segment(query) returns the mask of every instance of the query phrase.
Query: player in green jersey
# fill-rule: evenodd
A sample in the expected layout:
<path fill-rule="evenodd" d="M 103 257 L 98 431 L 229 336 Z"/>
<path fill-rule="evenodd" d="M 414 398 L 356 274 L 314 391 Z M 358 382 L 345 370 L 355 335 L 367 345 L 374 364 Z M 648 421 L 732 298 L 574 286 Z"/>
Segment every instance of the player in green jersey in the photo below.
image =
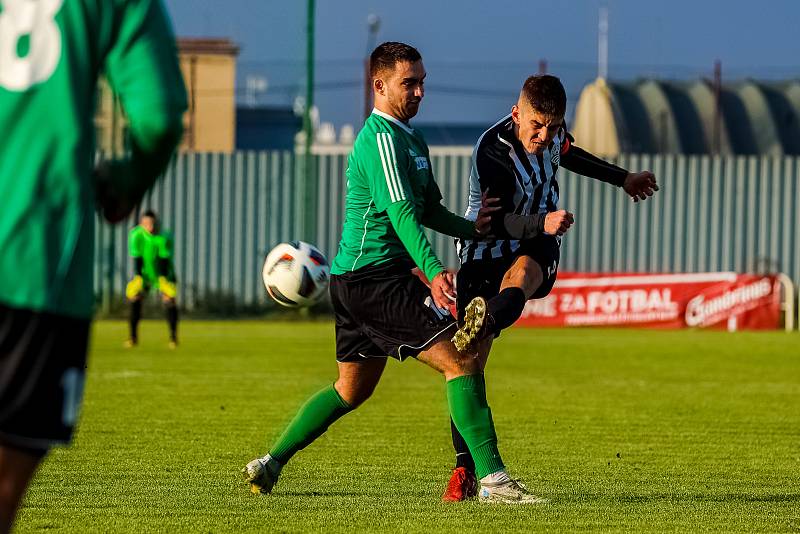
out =
<path fill-rule="evenodd" d="M 444 270 L 423 231 L 424 226 L 452 236 L 484 236 L 492 209 L 485 198 L 474 223 L 450 212 L 441 204 L 442 196 L 434 180 L 428 149 L 422 135 L 408 123 L 417 113 L 424 94 L 425 69 L 418 51 L 403 43 L 389 42 L 376 47 L 369 61 L 376 107 L 357 137 L 349 159 L 345 221 L 338 253 L 332 265 L 330 290 L 336 321 L 336 351 L 338 379 L 309 399 L 265 456 L 249 462 L 242 471 L 253 492 L 270 493 L 288 459 L 324 433 L 329 425 L 367 400 L 379 382 L 389 356 L 402 360 L 412 356 L 443 374 L 451 416 L 468 443 L 481 478 L 483 501 L 525 503 L 543 502 L 508 476 L 497 448 L 497 439 L 486 397 L 484 378 L 476 358 L 459 354 L 450 339 L 455 331 L 455 321 L 446 310 L 454 293 L 452 274 Z M 432 283 L 430 289 L 410 271 L 416 264 Z"/>
<path fill-rule="evenodd" d="M 129 253 L 133 261 L 134 275 L 126 288 L 126 297 L 131 304 L 130 323 L 130 336 L 126 343 L 126 347 L 135 347 L 138 342 L 138 324 L 141 318 L 142 301 L 151 288 L 157 290 L 161 295 L 165 308 L 170 334 L 169 347 L 177 348 L 177 334 L 178 314 L 176 302 L 177 293 L 176 278 L 172 260 L 173 252 L 173 241 L 170 233 L 160 228 L 157 216 L 151 209 L 142 213 L 139 224 L 129 232 Z"/>
<path fill-rule="evenodd" d="M 118 221 L 127 216 L 167 165 L 181 136 L 186 97 L 170 24 L 160 0 L 0 0 L 0 198 L 4 199 L 0 221 L 0 449 L 0 533 L 9 532 L 18 505 L 37 466 L 52 445 L 69 442 L 81 402 L 89 324 L 93 308 L 94 214 L 96 202 L 108 220 Z M 130 156 L 94 171 L 94 116 L 98 77 L 103 70 L 122 102 L 129 121 Z"/>

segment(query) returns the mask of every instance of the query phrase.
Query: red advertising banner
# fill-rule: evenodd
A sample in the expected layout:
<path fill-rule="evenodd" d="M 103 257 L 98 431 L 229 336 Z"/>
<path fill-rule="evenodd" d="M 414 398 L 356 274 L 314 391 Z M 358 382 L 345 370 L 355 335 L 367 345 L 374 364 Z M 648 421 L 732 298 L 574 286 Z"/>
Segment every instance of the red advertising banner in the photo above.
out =
<path fill-rule="evenodd" d="M 517 326 L 621 326 L 663 328 L 707 327 L 733 330 L 744 329 L 775 329 L 780 327 L 780 284 L 774 275 L 743 275 L 729 272 L 686 274 L 596 274 L 559 272 L 557 281 L 550 295 L 544 299 L 528 301 Z"/>

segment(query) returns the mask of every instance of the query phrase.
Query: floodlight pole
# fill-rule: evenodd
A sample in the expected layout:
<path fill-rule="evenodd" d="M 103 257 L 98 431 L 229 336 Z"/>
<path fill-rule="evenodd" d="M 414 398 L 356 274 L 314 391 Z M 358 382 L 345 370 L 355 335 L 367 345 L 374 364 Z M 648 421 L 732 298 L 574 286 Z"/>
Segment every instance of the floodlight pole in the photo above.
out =
<path fill-rule="evenodd" d="M 370 57 L 372 52 L 376 45 L 376 40 L 381 21 L 379 16 L 375 14 L 370 14 L 367 19 L 368 36 L 363 67 L 364 75 L 364 84 L 363 89 L 364 93 L 363 100 L 363 120 L 366 120 L 372 112 L 372 80 L 370 76 Z"/>
<path fill-rule="evenodd" d="M 303 224 L 301 233 L 307 241 L 313 241 L 314 236 L 313 232 L 316 218 L 316 182 L 313 170 L 313 164 L 312 147 L 314 134 L 311 113 L 314 103 L 314 45 L 315 23 L 315 0 L 307 0 L 307 33 L 306 68 L 306 92 L 303 119 L 304 143 L 303 166 Z"/>
<path fill-rule="evenodd" d="M 609 27 L 608 16 L 608 8 L 604 6 L 600 8 L 598 26 L 598 78 L 603 79 L 607 79 L 608 75 L 608 31 Z"/>

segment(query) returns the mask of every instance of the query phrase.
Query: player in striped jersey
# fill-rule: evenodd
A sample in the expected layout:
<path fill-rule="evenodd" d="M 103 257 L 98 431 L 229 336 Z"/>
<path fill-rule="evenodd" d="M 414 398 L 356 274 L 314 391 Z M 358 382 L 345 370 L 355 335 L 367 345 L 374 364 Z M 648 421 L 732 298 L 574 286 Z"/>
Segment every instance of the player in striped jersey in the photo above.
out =
<path fill-rule="evenodd" d="M 654 175 L 648 171 L 633 173 L 602 160 L 574 145 L 565 125 L 566 95 L 559 78 L 548 75 L 537 75 L 527 79 L 511 112 L 486 131 L 479 139 L 474 151 L 470 180 L 469 205 L 465 217 L 473 220 L 483 195 L 500 199 L 501 209 L 492 214 L 491 229 L 494 239 L 482 241 L 463 239 L 457 243 L 461 266 L 457 279 L 460 328 L 452 340 L 461 352 L 475 352 L 484 366 L 493 338 L 519 318 L 528 299 L 544 298 L 555 284 L 560 256 L 561 238 L 575 222 L 573 214 L 558 208 L 559 192 L 557 173 L 559 167 L 620 187 L 635 201 L 644 200 L 658 190 Z M 443 498 L 447 500 L 461 500 L 473 494 L 475 485 L 471 456 L 455 426 L 451 424 L 454 445 L 457 453 L 457 465 Z"/>

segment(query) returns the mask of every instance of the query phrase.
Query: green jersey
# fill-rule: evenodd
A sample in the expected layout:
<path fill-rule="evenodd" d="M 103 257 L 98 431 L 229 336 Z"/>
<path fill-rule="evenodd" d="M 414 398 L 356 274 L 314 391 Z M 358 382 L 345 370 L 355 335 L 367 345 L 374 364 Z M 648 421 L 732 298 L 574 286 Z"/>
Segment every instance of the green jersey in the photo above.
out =
<path fill-rule="evenodd" d="M 400 259 L 412 260 L 430 280 L 444 269 L 423 231 L 423 225 L 447 235 L 473 237 L 473 223 L 451 213 L 441 204 L 442 196 L 432 174 L 428 146 L 420 133 L 390 115 L 374 110 L 357 137 L 348 161 L 345 219 L 338 252 L 332 264 L 332 274 L 341 274 L 371 265 L 376 265 Z"/>
<path fill-rule="evenodd" d="M 131 147 L 129 160 L 116 162 L 121 187 L 145 189 L 164 169 L 180 137 L 186 94 L 178 64 L 174 36 L 160 0 L 40 0 L 36 1 L 0 0 L 0 196 L 3 200 L 0 223 L 0 303 L 13 307 L 88 319 L 93 309 L 94 187 L 92 180 L 94 153 L 94 117 L 97 83 L 100 72 L 104 71 L 113 90 L 119 95 L 128 118 Z"/>
<path fill-rule="evenodd" d="M 136 226 L 129 233 L 128 243 L 130 256 L 135 259 L 141 258 L 142 262 L 141 275 L 148 285 L 157 285 L 158 277 L 163 276 L 174 281 L 174 275 L 172 267 L 173 241 L 170 233 L 162 231 L 156 234 L 151 234 L 141 226 Z M 166 267 L 161 266 L 166 262 Z"/>

